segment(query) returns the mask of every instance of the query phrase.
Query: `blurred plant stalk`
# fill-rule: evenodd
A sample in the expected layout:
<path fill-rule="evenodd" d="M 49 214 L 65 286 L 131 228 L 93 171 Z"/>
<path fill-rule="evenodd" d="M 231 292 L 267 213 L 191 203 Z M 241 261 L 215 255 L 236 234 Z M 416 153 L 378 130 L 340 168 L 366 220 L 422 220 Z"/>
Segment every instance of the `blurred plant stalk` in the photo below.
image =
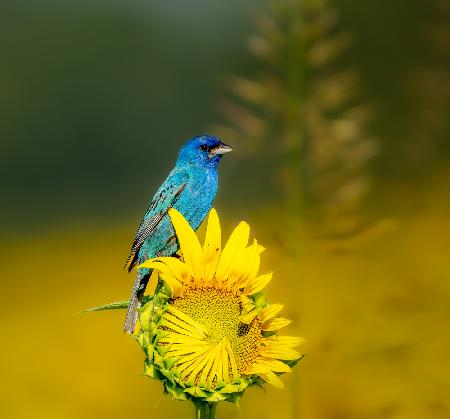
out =
<path fill-rule="evenodd" d="M 329 5 L 327 0 L 273 0 L 268 2 L 266 10 L 259 13 L 256 19 L 258 31 L 249 41 L 249 49 L 261 61 L 261 70 L 253 78 L 233 77 L 230 81 L 231 98 L 223 101 L 221 108 L 229 123 L 221 128 L 223 136 L 237 138 L 249 153 L 269 149 L 277 163 L 275 179 L 282 188 L 286 212 L 286 245 L 298 252 L 302 225 L 308 217 L 318 235 L 340 242 L 365 230 L 358 208 L 369 186 L 368 163 L 377 151 L 376 141 L 364 133 L 369 116 L 369 110 L 359 102 L 357 96 L 358 79 L 354 71 L 343 67 L 341 58 L 349 50 L 351 39 L 348 33 L 339 30 L 337 13 Z"/>
<path fill-rule="evenodd" d="M 215 418 L 215 414 L 217 407 L 217 403 L 207 402 L 197 401 L 199 402 L 194 403 L 195 407 L 195 419 L 213 419 Z"/>

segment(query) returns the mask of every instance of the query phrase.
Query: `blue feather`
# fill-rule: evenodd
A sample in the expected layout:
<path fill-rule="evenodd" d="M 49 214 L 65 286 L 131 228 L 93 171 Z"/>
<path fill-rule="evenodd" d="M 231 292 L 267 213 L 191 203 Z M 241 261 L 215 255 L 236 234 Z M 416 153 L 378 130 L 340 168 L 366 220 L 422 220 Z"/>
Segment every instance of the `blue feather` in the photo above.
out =
<path fill-rule="evenodd" d="M 134 267 L 148 259 L 160 256 L 170 256 L 176 253 L 179 247 L 172 224 L 168 215 L 168 210 L 175 207 L 186 219 L 195 231 L 198 228 L 210 210 L 218 188 L 218 177 L 217 168 L 222 155 L 233 150 L 228 146 L 215 137 L 206 135 L 194 138 L 184 145 L 180 151 L 175 167 L 153 197 L 152 201 L 140 224 L 128 258 L 126 264 L 129 271 Z M 126 332 L 132 333 L 136 324 L 137 314 L 136 310 L 139 306 L 139 301 L 145 290 L 151 272 L 147 269 L 139 269 L 137 273 L 131 296 L 124 327 Z"/>

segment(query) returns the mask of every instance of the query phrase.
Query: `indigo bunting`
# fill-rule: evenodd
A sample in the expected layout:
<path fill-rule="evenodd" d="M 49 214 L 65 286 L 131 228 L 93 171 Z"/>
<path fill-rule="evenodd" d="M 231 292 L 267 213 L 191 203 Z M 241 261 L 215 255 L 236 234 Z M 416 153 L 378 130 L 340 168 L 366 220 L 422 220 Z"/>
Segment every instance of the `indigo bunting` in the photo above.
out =
<path fill-rule="evenodd" d="M 155 194 L 147 211 L 144 216 L 135 236 L 125 267 L 130 271 L 137 265 L 151 258 L 174 255 L 179 247 L 171 221 L 168 215 L 168 210 L 173 207 L 184 216 L 194 230 L 198 228 L 210 210 L 218 188 L 218 177 L 217 170 L 219 161 L 224 154 L 233 150 L 216 137 L 206 135 L 193 138 L 181 148 L 175 167 Z M 124 328 L 124 332 L 133 333 L 137 319 L 137 313 L 136 309 L 140 307 L 140 302 L 151 274 L 150 269 L 140 268 L 137 272 L 130 298 Z"/>

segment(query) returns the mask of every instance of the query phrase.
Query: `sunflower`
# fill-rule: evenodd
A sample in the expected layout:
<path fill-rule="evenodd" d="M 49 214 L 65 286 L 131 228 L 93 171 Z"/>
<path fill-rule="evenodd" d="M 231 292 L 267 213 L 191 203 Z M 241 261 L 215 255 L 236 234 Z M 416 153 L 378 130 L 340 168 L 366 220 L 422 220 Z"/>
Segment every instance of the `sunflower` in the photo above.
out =
<path fill-rule="evenodd" d="M 172 208 L 169 212 L 180 246 L 180 257 L 160 257 L 148 260 L 138 267 L 152 269 L 159 277 L 158 285 L 153 296 L 148 296 L 139 313 L 139 324 L 136 337 L 146 355 L 145 374 L 164 383 L 164 390 L 177 399 L 186 400 L 190 399 L 214 402 L 225 400 L 237 402 L 248 386 L 267 382 L 279 388 L 284 386 L 278 374 L 289 372 L 302 355 L 294 349 L 302 342 L 301 338 L 278 335 L 278 330 L 289 324 L 290 320 L 278 317 L 282 304 L 267 304 L 264 289 L 272 278 L 272 273 L 258 275 L 261 253 L 264 249 L 256 240 L 248 246 L 250 228 L 246 222 L 241 222 L 235 229 L 222 251 L 221 246 L 221 229 L 217 213 L 213 208 L 209 214 L 206 235 L 203 246 L 188 223 L 178 211 Z"/>

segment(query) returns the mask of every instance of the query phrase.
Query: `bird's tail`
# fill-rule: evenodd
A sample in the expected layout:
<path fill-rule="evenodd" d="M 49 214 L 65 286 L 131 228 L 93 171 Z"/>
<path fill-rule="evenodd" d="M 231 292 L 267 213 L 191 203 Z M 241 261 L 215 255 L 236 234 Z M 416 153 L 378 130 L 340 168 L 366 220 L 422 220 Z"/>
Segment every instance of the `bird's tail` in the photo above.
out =
<path fill-rule="evenodd" d="M 140 306 L 142 297 L 143 296 L 148 282 L 151 275 L 152 271 L 147 269 L 139 269 L 137 272 L 134 284 L 132 289 L 125 321 L 124 324 L 124 332 L 129 334 L 133 333 L 135 328 L 138 316 L 137 310 Z"/>

